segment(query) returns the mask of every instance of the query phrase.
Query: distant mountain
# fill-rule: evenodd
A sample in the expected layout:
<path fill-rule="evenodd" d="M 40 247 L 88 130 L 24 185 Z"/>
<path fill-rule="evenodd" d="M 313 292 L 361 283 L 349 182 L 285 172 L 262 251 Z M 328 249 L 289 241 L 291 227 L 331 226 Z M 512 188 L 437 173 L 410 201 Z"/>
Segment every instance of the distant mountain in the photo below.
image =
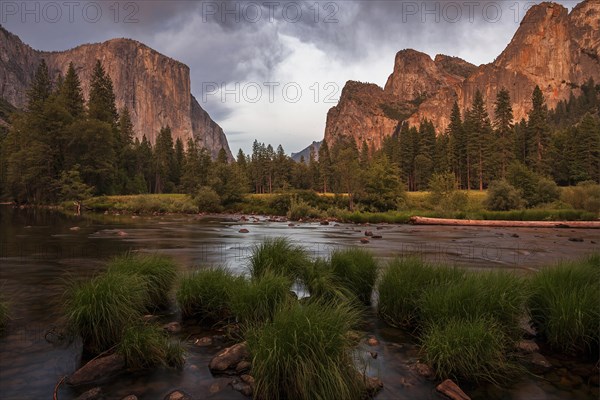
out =
<path fill-rule="evenodd" d="M 163 55 L 141 43 L 130 39 L 113 39 L 103 43 L 85 44 L 66 51 L 56 52 L 48 52 L 38 51 L 25 44 L 15 35 L 0 27 L 0 98 L 17 108 L 23 108 L 26 103 L 26 92 L 31 83 L 35 71 L 42 58 L 48 64 L 52 77 L 57 78 L 60 74 L 65 75 L 70 62 L 74 65 L 81 81 L 84 97 L 88 98 L 90 77 L 96 60 L 100 60 L 113 81 L 117 108 L 129 107 L 136 135 L 140 140 L 144 134 L 153 144 L 162 126 L 170 126 L 174 139 L 181 138 L 185 144 L 191 138 L 196 139 L 200 145 L 210 150 L 212 156 L 216 157 L 220 149 L 224 148 L 230 158 L 233 160 L 225 134 L 219 125 L 212 120 L 208 114 L 191 94 L 190 71 L 187 65 Z"/>
<path fill-rule="evenodd" d="M 486 100 L 488 112 L 492 117 L 496 95 L 503 87 L 509 90 L 516 122 L 526 117 L 531 108 L 531 95 L 536 85 L 540 85 L 549 108 L 554 108 L 559 101 L 568 99 L 572 93 L 577 96 L 582 91 L 578 88 L 590 78 L 600 82 L 600 0 L 584 0 L 569 13 L 567 9 L 559 4 L 544 2 L 530 8 L 509 45 L 494 62 L 478 67 L 458 58 L 438 54 L 433 61 L 429 55 L 410 49 L 397 52 L 394 69 L 384 88 L 368 83 L 349 81 L 343 89 L 338 105 L 329 110 L 324 137 L 330 146 L 342 137 L 352 137 L 360 148 L 363 142 L 368 144 L 371 150 L 381 148 L 384 139 L 393 134 L 401 122 L 417 126 L 424 117 L 432 121 L 438 134 L 444 131 L 448 125 L 452 105 L 456 100 L 463 112 L 471 106 L 476 90 L 480 89 Z"/>
<path fill-rule="evenodd" d="M 297 153 L 293 153 L 291 154 L 291 158 L 296 162 L 300 162 L 301 158 L 304 157 L 305 162 L 308 162 L 310 158 L 311 148 L 314 148 L 315 156 L 315 160 L 318 160 L 318 154 L 322 141 L 313 141 L 311 145 L 310 145 L 304 149 Z"/>

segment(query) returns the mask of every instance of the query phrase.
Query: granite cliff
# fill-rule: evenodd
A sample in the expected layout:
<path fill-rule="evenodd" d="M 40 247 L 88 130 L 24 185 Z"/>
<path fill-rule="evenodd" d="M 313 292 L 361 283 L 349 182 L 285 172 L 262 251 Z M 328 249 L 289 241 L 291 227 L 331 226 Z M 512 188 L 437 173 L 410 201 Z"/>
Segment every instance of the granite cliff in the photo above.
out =
<path fill-rule="evenodd" d="M 84 97 L 88 98 L 90 77 L 96 60 L 100 60 L 114 84 L 117 108 L 129 107 L 136 135 L 140 139 L 144 134 L 153 144 L 161 127 L 170 125 L 174 139 L 181 138 L 185 144 L 189 138 L 194 138 L 215 157 L 221 148 L 225 149 L 229 157 L 233 160 L 224 132 L 201 107 L 191 93 L 190 74 L 189 66 L 163 55 L 141 43 L 130 39 L 113 39 L 103 43 L 82 45 L 66 51 L 56 52 L 37 51 L 22 42 L 19 38 L 0 27 L 0 97 L 17 108 L 22 108 L 26 103 L 26 93 L 39 62 L 44 58 L 48 65 L 52 76 L 65 75 L 70 62 L 73 62 L 81 80 Z"/>
<path fill-rule="evenodd" d="M 504 87 L 510 91 L 515 121 L 526 118 L 531 106 L 531 95 L 535 86 L 539 85 L 545 95 L 548 106 L 553 109 L 560 100 L 568 99 L 571 93 L 578 94 L 578 87 L 592 77 L 596 82 L 600 82 L 600 2 L 596 0 L 584 0 L 570 12 L 561 5 L 545 2 L 530 8 L 510 43 L 494 62 L 477 67 L 458 58 L 438 54 L 433 61 L 429 55 L 410 49 L 399 51 L 396 56 L 394 69 L 383 89 L 376 85 L 349 81 L 343 91 L 338 105 L 329 110 L 324 137 L 330 145 L 344 136 L 350 136 L 360 145 L 365 139 L 371 148 L 379 148 L 385 137 L 393 134 L 398 124 L 403 121 L 415 126 L 424 118 L 432 120 L 438 133 L 443 132 L 449 123 L 449 114 L 455 100 L 463 111 L 470 107 L 476 90 L 480 90 L 486 99 L 488 111 L 493 117 L 493 106 L 497 92 Z"/>

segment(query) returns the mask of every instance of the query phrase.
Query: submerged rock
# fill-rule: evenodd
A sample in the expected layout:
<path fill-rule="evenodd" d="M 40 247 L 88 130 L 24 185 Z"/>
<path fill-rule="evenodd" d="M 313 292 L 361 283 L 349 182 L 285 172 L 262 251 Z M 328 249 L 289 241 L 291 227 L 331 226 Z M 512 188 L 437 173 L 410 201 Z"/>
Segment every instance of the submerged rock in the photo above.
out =
<path fill-rule="evenodd" d="M 211 346 L 213 343 L 213 339 L 210 337 L 201 337 L 203 338 L 199 338 L 194 341 L 194 345 L 201 347 Z"/>
<path fill-rule="evenodd" d="M 173 322 L 171 322 L 163 326 L 163 329 L 169 333 L 173 334 L 180 333 L 182 329 L 182 327 L 180 323 L 175 321 Z"/>
<path fill-rule="evenodd" d="M 103 357 L 92 360 L 76 371 L 64 380 L 68 385 L 75 386 L 92 383 L 96 381 L 108 378 L 117 374 L 125 369 L 125 359 L 119 354 L 114 354 Z"/>
<path fill-rule="evenodd" d="M 539 347 L 534 341 L 530 340 L 521 340 L 521 341 L 517 343 L 517 349 L 521 352 L 525 354 L 527 354 L 539 352 Z"/>
<path fill-rule="evenodd" d="M 436 390 L 449 398 L 453 400 L 470 400 L 470 397 L 463 392 L 452 380 L 448 379 L 444 381 L 436 387 Z"/>
<path fill-rule="evenodd" d="M 164 398 L 164 400 L 193 400 L 193 397 L 183 391 L 175 390 L 167 394 Z"/>
<path fill-rule="evenodd" d="M 375 346 L 379 346 L 380 342 L 378 340 L 375 336 L 372 335 L 367 338 L 367 343 L 368 345 L 373 347 Z"/>
<path fill-rule="evenodd" d="M 361 238 L 360 241 L 362 244 L 366 244 L 370 243 L 369 238 L 368 240 L 365 236 L 365 238 Z"/>
<path fill-rule="evenodd" d="M 373 396 L 383 388 L 383 383 L 379 378 L 375 377 L 364 377 L 365 386 L 367 391 L 370 396 Z"/>
<path fill-rule="evenodd" d="M 249 230 L 244 228 L 241 229 L 237 232 L 242 233 L 249 233 Z"/>
<path fill-rule="evenodd" d="M 417 362 L 413 367 L 414 371 L 419 375 L 426 378 L 431 378 L 434 376 L 434 372 L 432 368 L 427 364 L 419 362 Z"/>
<path fill-rule="evenodd" d="M 212 359 L 209 364 L 209 368 L 213 374 L 222 374 L 233 373 L 242 361 L 248 361 L 249 357 L 249 353 L 246 342 L 242 342 L 234 345 L 223 350 Z"/>

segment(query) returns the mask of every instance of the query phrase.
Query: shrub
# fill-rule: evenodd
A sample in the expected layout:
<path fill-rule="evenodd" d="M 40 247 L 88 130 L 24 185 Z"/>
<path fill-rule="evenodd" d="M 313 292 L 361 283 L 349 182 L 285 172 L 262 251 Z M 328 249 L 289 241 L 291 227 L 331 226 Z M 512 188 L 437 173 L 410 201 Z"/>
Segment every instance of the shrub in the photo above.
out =
<path fill-rule="evenodd" d="M 145 280 L 150 302 L 149 306 L 153 308 L 158 308 L 166 306 L 169 300 L 169 294 L 175 281 L 177 273 L 177 266 L 172 260 L 166 257 L 158 255 L 140 255 L 128 254 L 115 258 L 108 263 L 108 272 L 115 272 L 130 275 L 137 275 Z"/>
<path fill-rule="evenodd" d="M 160 327 L 153 325 L 136 324 L 125 329 L 122 339 L 117 347 L 117 352 L 123 355 L 128 368 L 137 369 L 141 369 L 150 368 L 158 366 L 181 367 L 184 362 L 184 352 L 183 348 L 179 342 L 171 342 L 167 334 Z"/>
<path fill-rule="evenodd" d="M 434 174 L 429 183 L 430 192 L 428 196 L 427 201 L 432 208 L 446 212 L 449 211 L 453 211 L 464 210 L 468 203 L 468 195 L 457 190 L 458 188 L 455 176 L 451 173 L 445 173 L 443 174 Z"/>
<path fill-rule="evenodd" d="M 193 198 L 194 202 L 198 208 L 200 212 L 219 212 L 221 209 L 221 200 L 219 196 L 215 190 L 207 186 L 203 186 L 196 192 Z"/>
<path fill-rule="evenodd" d="M 308 203 L 301 199 L 296 197 L 292 197 L 290 205 L 289 210 L 287 214 L 288 218 L 292 220 L 297 220 L 311 218 L 321 218 L 321 212 L 317 209 L 313 207 Z"/>
<path fill-rule="evenodd" d="M 507 211 L 520 208 L 522 205 L 523 201 L 518 190 L 505 180 L 502 180 L 491 183 L 486 198 L 484 201 L 484 205 L 486 209 L 494 211 Z"/>
<path fill-rule="evenodd" d="M 267 271 L 271 271 L 278 275 L 282 275 L 294 280 L 298 277 L 304 267 L 310 262 L 307 253 L 302 247 L 294 245 L 286 238 L 280 237 L 278 238 L 268 238 L 254 247 L 252 254 L 250 258 L 249 269 L 252 277 L 257 278 L 261 277 Z"/>
<path fill-rule="evenodd" d="M 231 299 L 231 308 L 238 321 L 246 325 L 263 323 L 271 320 L 278 309 L 285 305 L 291 297 L 291 282 L 289 278 L 277 275 L 270 271 L 267 271 L 258 278 L 250 280 L 240 280 L 232 294 Z"/>
<path fill-rule="evenodd" d="M 558 199 L 560 193 L 556 184 L 551 180 L 535 173 L 524 165 L 518 162 L 513 162 L 509 167 L 507 171 L 507 179 L 510 184 L 519 190 L 524 201 L 529 208 L 544 203 L 550 203 Z"/>
<path fill-rule="evenodd" d="M 358 313 L 346 304 L 338 304 L 311 302 L 303 304 L 296 302 L 275 314 L 272 322 L 249 331 L 247 337 L 248 346 L 252 357 L 252 372 L 255 379 L 254 399 L 296 399 L 300 400 L 325 399 L 362 399 L 364 386 L 350 356 L 352 345 L 347 333 L 358 322 Z"/>
<path fill-rule="evenodd" d="M 286 215 L 290 209 L 291 203 L 291 195 L 281 194 L 273 197 L 268 203 L 269 210 L 271 210 L 270 213 L 277 215 Z"/>
<path fill-rule="evenodd" d="M 445 267 L 438 267 L 428 264 L 417 258 L 408 258 L 404 259 L 396 259 L 390 262 L 382 275 L 378 288 L 378 313 L 380 317 L 392 326 L 403 327 L 416 327 L 420 319 L 419 300 L 422 293 L 429 287 L 437 287 L 463 278 L 464 273 L 457 269 Z"/>
<path fill-rule="evenodd" d="M 209 268 L 196 271 L 187 275 L 182 278 L 176 296 L 177 302 L 181 310 L 183 318 L 199 318 L 202 322 L 209 323 L 214 323 L 225 319 L 231 316 L 231 293 L 234 286 L 240 278 L 235 278 L 226 270 L 219 268 Z"/>
<path fill-rule="evenodd" d="M 594 254 L 587 259 L 576 262 L 566 263 L 539 271 L 531 283 L 533 293 L 529 301 L 529 307 L 532 320 L 538 331 L 555 348 L 567 352 L 597 354 L 600 340 L 600 310 L 598 306 L 600 302 L 600 254 Z"/>
<path fill-rule="evenodd" d="M 149 301 L 147 285 L 144 279 L 137 275 L 132 275 L 110 272 L 96 277 L 88 281 L 73 285 L 67 290 L 65 304 L 66 316 L 72 331 L 82 337 L 84 345 L 91 352 L 98 353 L 106 350 L 117 343 L 121 338 L 124 328 L 141 317 Z"/>
<path fill-rule="evenodd" d="M 366 305 L 371 304 L 371 298 L 378 272 L 378 264 L 372 253 L 366 250 L 358 248 L 352 248 L 344 250 L 337 250 L 332 253 L 330 263 L 335 279 L 341 287 L 349 291 L 362 303 Z"/>
<path fill-rule="evenodd" d="M 580 182 L 576 187 L 565 188 L 562 193 L 562 200 L 576 209 L 584 210 L 598 214 L 600 211 L 600 185 L 599 185 L 592 181 Z"/>
<path fill-rule="evenodd" d="M 510 342 L 496 321 L 480 317 L 471 320 L 451 319 L 438 323 L 431 324 L 426 330 L 421 340 L 425 361 L 433 367 L 438 378 L 443 379 L 448 378 L 473 382 L 485 381 L 499 384 L 515 373 L 519 369 L 512 361 L 509 354 Z"/>

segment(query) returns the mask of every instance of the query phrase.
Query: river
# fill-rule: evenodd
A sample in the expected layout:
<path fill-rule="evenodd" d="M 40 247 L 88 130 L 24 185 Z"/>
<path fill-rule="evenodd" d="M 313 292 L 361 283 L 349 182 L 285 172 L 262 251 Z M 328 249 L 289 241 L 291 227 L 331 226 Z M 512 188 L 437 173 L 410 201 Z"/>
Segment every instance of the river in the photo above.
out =
<path fill-rule="evenodd" d="M 107 259 L 124 251 L 157 252 L 171 256 L 186 270 L 211 265 L 223 265 L 238 273 L 245 273 L 247 258 L 253 246 L 266 237 L 285 236 L 306 247 L 313 256 L 325 257 L 335 248 L 359 245 L 370 249 L 383 260 L 400 255 L 420 255 L 432 260 L 478 269 L 506 269 L 525 274 L 561 259 L 574 258 L 599 250 L 600 233 L 596 230 L 514 228 L 442 227 L 374 224 L 369 226 L 347 224 L 293 223 L 258 217 L 241 220 L 239 216 L 167 216 L 91 215 L 77 217 L 42 209 L 18 209 L 0 205 L 0 289 L 3 297 L 10 301 L 11 319 L 5 332 L 0 338 L 0 398 L 18 400 L 51 398 L 54 387 L 59 378 L 74 371 L 79 364 L 81 350 L 78 342 L 50 343 L 44 338 L 49 330 L 63 326 L 60 304 L 65 285 L 70 281 L 89 277 L 103 270 Z M 180 335 L 188 351 L 186 364 L 182 371 L 157 370 L 151 373 L 127 374 L 101 385 L 108 399 L 120 399 L 129 394 L 135 394 L 141 399 L 160 399 L 172 389 L 182 389 L 201 399 L 244 399 L 242 395 L 228 388 L 229 378 L 213 378 L 207 367 L 209 359 L 218 351 L 218 346 L 196 347 L 190 338 L 214 333 L 186 329 Z M 371 316 L 368 331 L 379 338 L 380 345 L 367 351 L 377 351 L 378 357 L 370 361 L 370 373 L 381 378 L 386 386 L 376 399 L 442 399 L 435 391 L 433 383 L 415 375 L 408 367 L 419 357 L 414 340 L 401 331 L 389 327 Z M 573 370 L 590 367 L 558 358 L 550 358 L 555 366 L 545 377 L 524 377 L 506 389 L 484 386 L 467 390 L 476 399 L 598 399 L 598 387 L 587 385 Z M 63 386 L 58 393 L 61 400 L 73 399 L 86 388 L 71 389 Z M 361 245 L 360 239 L 365 237 L 365 229 L 382 237 Z M 178 319 L 176 310 L 161 319 L 167 322 Z M 243 227 L 248 233 L 239 233 Z"/>

